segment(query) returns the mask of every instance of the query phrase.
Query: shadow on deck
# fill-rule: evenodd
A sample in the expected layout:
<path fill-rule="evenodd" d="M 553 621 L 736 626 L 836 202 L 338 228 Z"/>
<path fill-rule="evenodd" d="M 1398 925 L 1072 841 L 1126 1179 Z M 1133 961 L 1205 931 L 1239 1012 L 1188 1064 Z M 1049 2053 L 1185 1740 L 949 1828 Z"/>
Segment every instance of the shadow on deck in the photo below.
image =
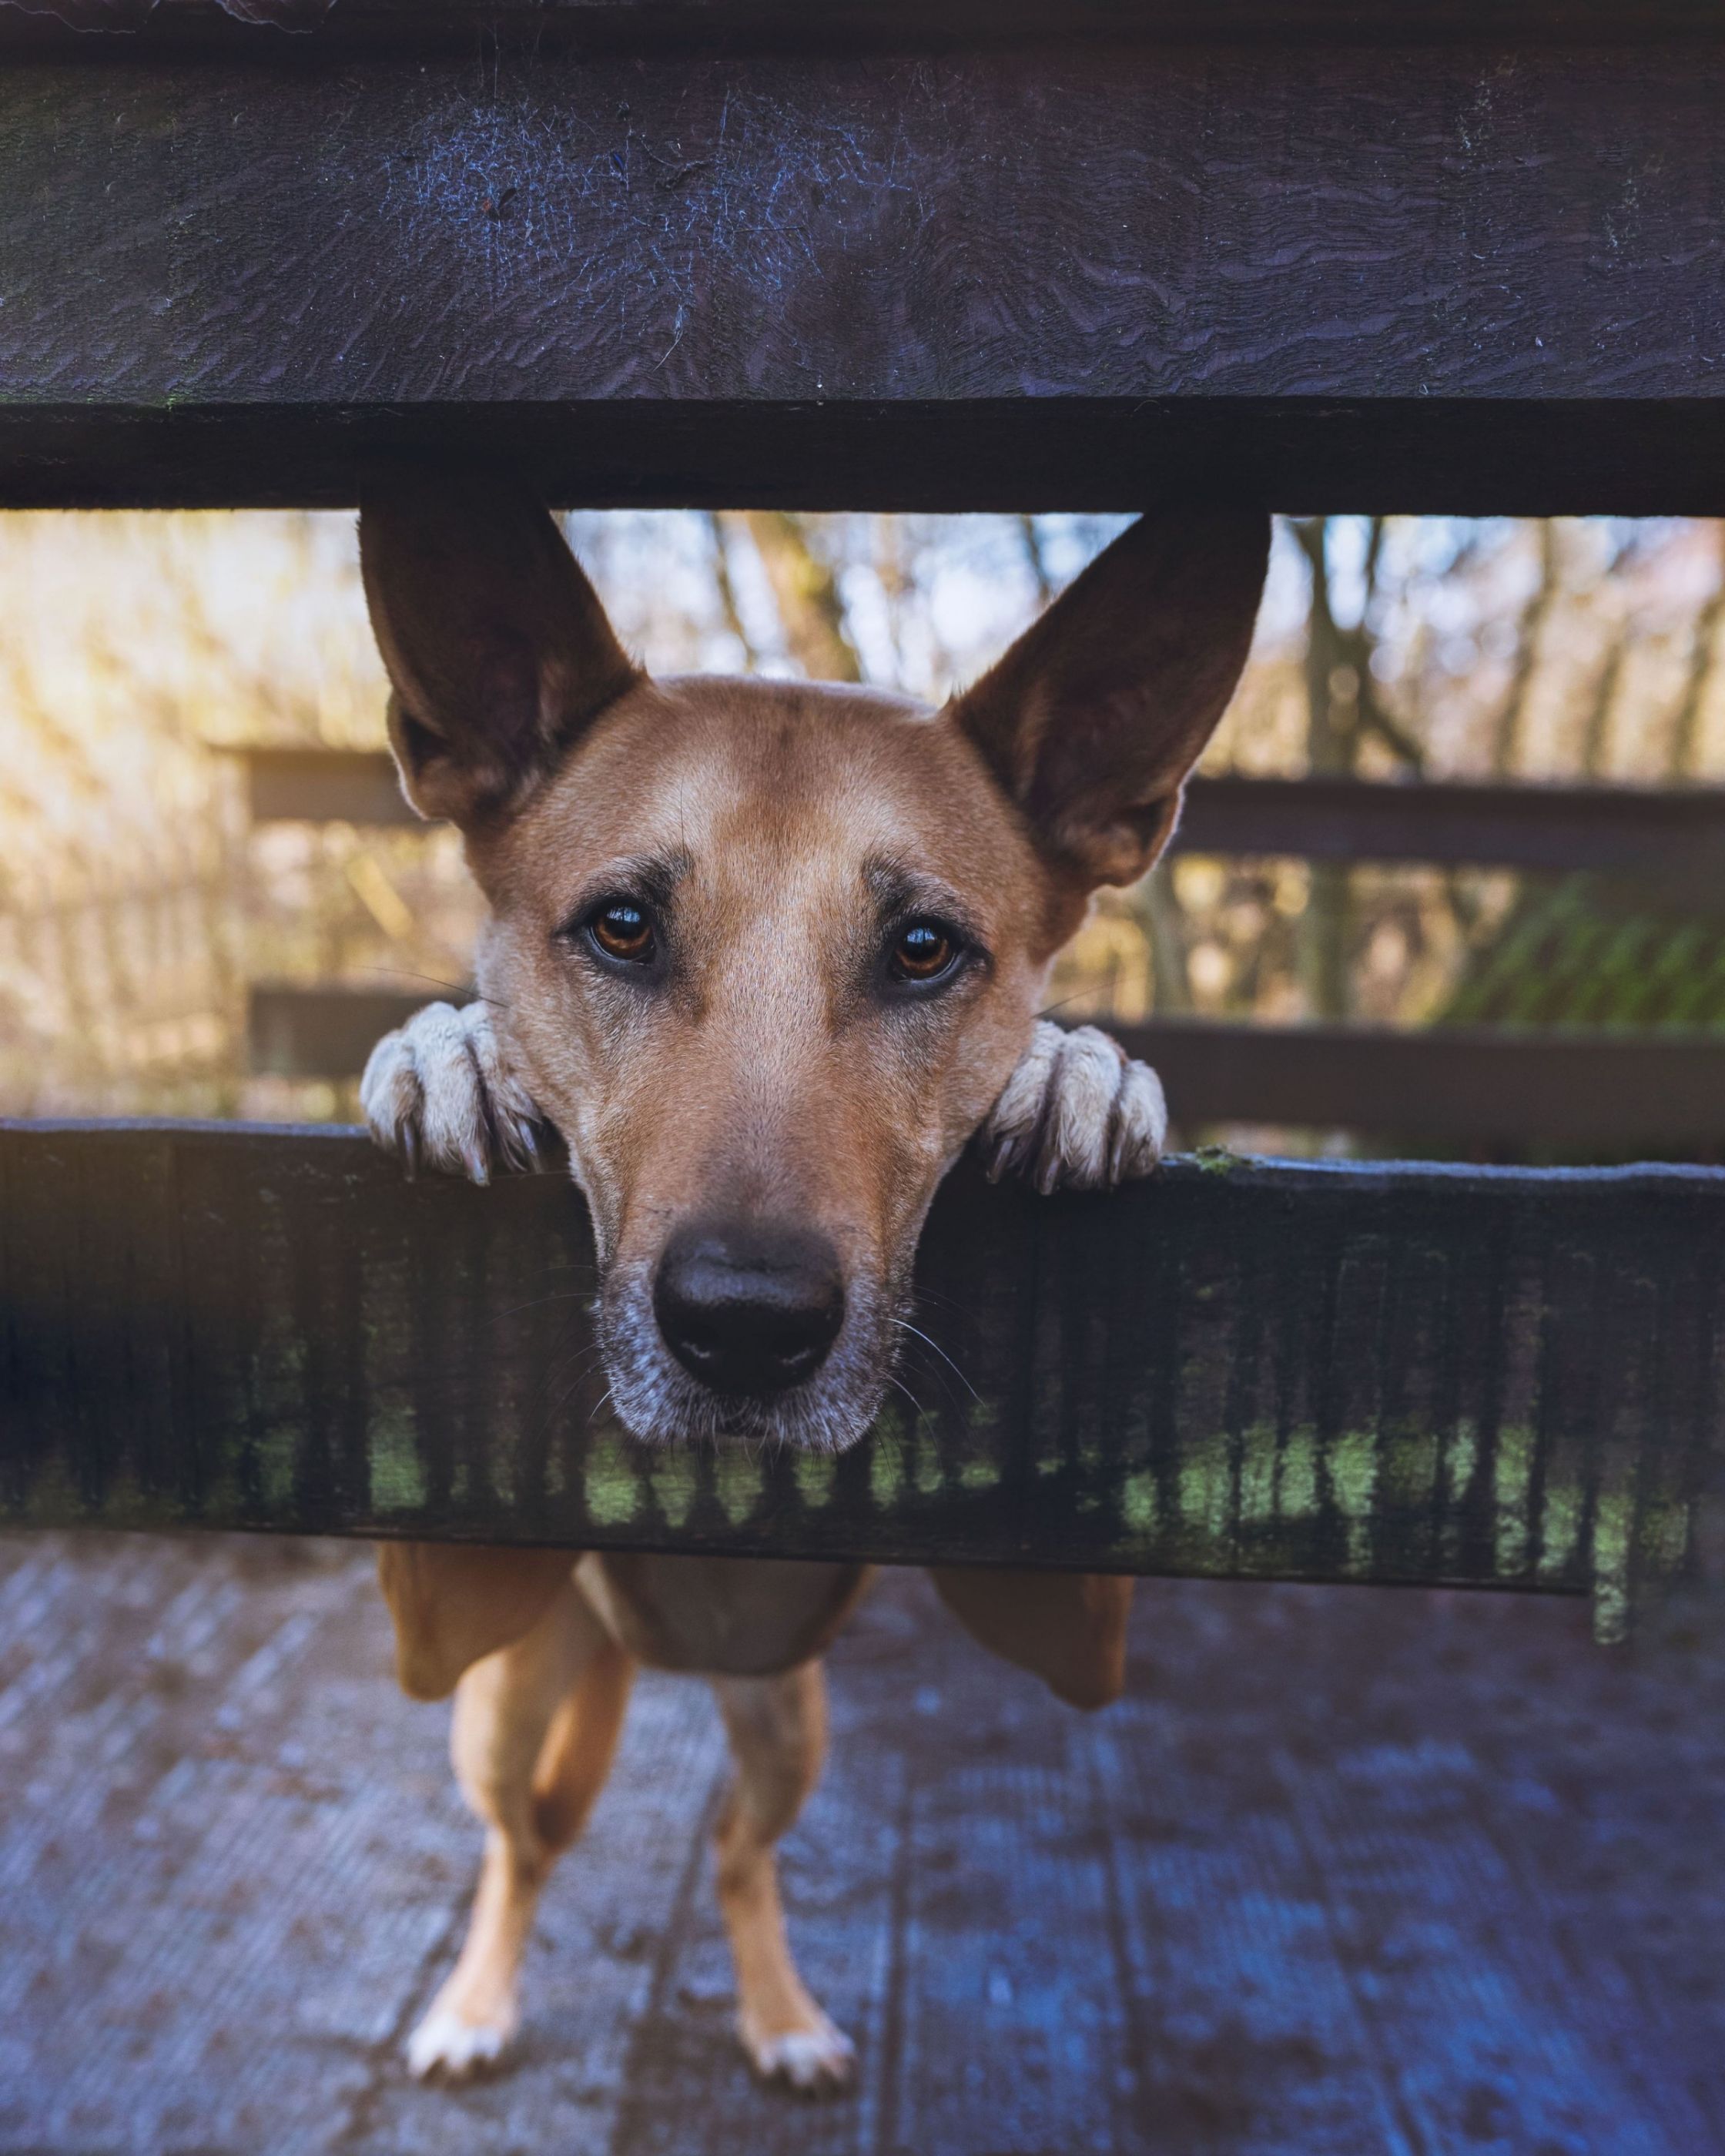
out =
<path fill-rule="evenodd" d="M 447 1713 L 398 1696 L 366 1553 L 334 1545 L 48 1536 L 0 1541 L 0 2149 L 8 2156 L 313 2156 L 313 2152 L 803 2156 L 1701 2156 L 1725 2148 L 1725 1610 L 1687 1613 L 1634 1649 L 1594 1649 L 1581 1605 L 1404 1591 L 1147 1584 L 1140 1591 L 1130 1698 L 1101 1717 L 1076 1716 L 967 1645 L 914 1574 L 886 1578 L 833 1657 L 834 1743 L 826 1780 L 784 1850 L 787 1901 L 805 1974 L 861 2052 L 857 2095 L 818 2109 L 752 2087 L 730 2038 L 731 1987 L 703 1841 L 724 1774 L 717 1720 L 701 1686 L 646 1680 L 588 1837 L 554 1880 L 531 1958 L 525 2039 L 511 2071 L 455 2096 L 413 2086 L 398 2051 L 456 1947 L 478 1845 L 444 1762 Z"/>

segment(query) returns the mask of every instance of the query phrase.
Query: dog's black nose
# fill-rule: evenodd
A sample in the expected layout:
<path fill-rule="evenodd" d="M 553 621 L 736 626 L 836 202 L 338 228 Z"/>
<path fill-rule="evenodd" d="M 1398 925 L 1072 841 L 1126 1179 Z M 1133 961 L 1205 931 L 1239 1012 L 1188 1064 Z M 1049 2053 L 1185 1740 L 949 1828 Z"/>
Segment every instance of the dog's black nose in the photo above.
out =
<path fill-rule="evenodd" d="M 824 1360 L 842 1326 L 845 1291 L 836 1254 L 824 1237 L 800 1228 L 768 1223 L 694 1223 L 675 1235 L 661 1257 L 655 1291 L 655 1312 L 663 1337 L 680 1363 L 703 1383 L 721 1394 L 759 1396 L 776 1394 L 808 1379 Z"/>

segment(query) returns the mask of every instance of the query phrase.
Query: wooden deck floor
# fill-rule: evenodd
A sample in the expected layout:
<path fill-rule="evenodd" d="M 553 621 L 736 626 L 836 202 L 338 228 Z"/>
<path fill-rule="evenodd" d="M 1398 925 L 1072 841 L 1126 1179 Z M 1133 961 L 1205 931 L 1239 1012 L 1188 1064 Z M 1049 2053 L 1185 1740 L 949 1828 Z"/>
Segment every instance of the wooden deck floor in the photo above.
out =
<path fill-rule="evenodd" d="M 444 1764 L 446 1711 L 405 1702 L 385 1674 L 385 1628 L 363 1553 L 322 1545 L 46 1537 L 0 1543 L 0 2150 L 161 2156 L 464 2155 L 751 2156 L 1053 2156 L 1107 2151 L 1214 2156 L 1708 2156 L 1725 2146 L 1725 1618 L 1690 1616 L 1631 1650 L 1595 1650 L 1579 1606 L 1427 1594 L 1153 1584 L 1141 1593 L 1131 1698 L 1102 1717 L 1073 1715 L 966 1645 L 915 1576 L 887 1581 L 834 1657 L 835 1746 L 827 1779 L 785 1850 L 788 1899 L 806 1974 L 860 2043 L 860 2091 L 819 2108 L 753 2088 L 731 2042 L 729 1981 L 703 1846 L 724 1769 L 716 1717 L 700 1686 L 645 1681 L 588 1840 L 557 1876 L 532 1954 L 526 2041 L 511 2071 L 457 2096 L 409 2083 L 398 2050 L 454 1950 L 477 1847 Z"/>

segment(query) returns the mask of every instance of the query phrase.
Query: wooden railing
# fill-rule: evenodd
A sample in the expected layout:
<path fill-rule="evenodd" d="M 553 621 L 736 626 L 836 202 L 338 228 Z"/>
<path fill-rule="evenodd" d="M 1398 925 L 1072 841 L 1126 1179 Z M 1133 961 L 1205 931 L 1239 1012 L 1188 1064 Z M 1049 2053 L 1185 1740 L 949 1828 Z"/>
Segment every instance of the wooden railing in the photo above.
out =
<path fill-rule="evenodd" d="M 1231 775 L 1193 780 L 1173 844 L 1175 852 L 1343 860 L 1497 866 L 1537 872 L 1586 872 L 1693 890 L 1725 902 L 1725 787 L 1664 788 L 1590 784 L 1374 781 L 1350 778 L 1257 778 Z M 388 753 L 315 748 L 255 748 L 240 751 L 254 821 L 303 820 L 386 825 L 416 824 Z"/>
<path fill-rule="evenodd" d="M 8 0 L 0 13 L 8 96 L 0 138 L 0 501 L 13 506 L 352 505 L 364 459 L 424 447 L 517 459 L 559 504 L 942 510 L 1130 509 L 1178 501 L 1452 513 L 1717 513 L 1725 434 L 1712 227 L 1720 196 L 1719 14 L 1701 0 Z"/>
<path fill-rule="evenodd" d="M 963 1167 L 942 1188 L 918 1255 L 926 1355 L 864 1444 L 842 1456 L 725 1449 L 643 1450 L 595 1409 L 603 1383 L 557 1378 L 588 1363 L 593 1253 L 583 1206 L 564 1175 L 511 1177 L 483 1191 L 445 1177 L 409 1182 L 357 1132 L 213 1126 L 0 1126 L 0 1391 L 7 1403 L 0 1517 L 23 1525 L 201 1526 L 876 1559 L 1024 1563 L 1230 1577 L 1421 1581 L 1593 1594 L 1602 1632 L 1620 1632 L 1635 1596 L 1681 1572 L 1725 1419 L 1725 1171 L 1666 1168 L 1584 1173 L 1179 1162 L 1111 1196 L 1045 1199 Z"/>
<path fill-rule="evenodd" d="M 1609 1029 L 1376 1028 L 1339 1024 L 1270 1027 L 1178 1017 L 1122 1029 L 1133 1052 L 1158 1068 L 1178 1114 L 1202 1121 L 1344 1129 L 1413 1142 L 1604 1150 L 1725 1148 L 1725 1036 Z M 1184 852 L 1507 866 L 1529 871 L 1588 870 L 1644 887 L 1666 904 L 1725 900 L 1725 790 L 1228 778 L 1194 780 L 1176 841 Z M 357 1073 L 374 1042 L 426 1001 L 430 993 L 262 983 L 251 991 L 248 1039 L 253 1070 L 285 1077 L 342 1078 Z M 247 751 L 248 793 L 254 819 L 413 823 L 387 755 L 317 750 Z"/>
<path fill-rule="evenodd" d="M 1355 0 L 805 6 L 362 0 L 267 5 L 299 38 L 197 0 L 0 0 L 0 503 L 11 506 L 352 506 L 367 460 L 427 450 L 513 459 L 557 504 L 1020 511 L 1203 503 L 1466 513 L 1719 513 L 1725 459 L 1725 296 L 1714 257 L 1725 180 L 1725 22 L 1698 0 L 1633 9 L 1595 0 Z M 586 1278 L 585 1226 L 564 1180 L 410 1185 L 352 1134 L 41 1127 L 0 1141 L 4 1492 L 13 1517 L 521 1537 L 1594 1589 L 1612 1630 L 1638 1584 L 1681 1566 L 1725 1396 L 1720 1176 L 1679 1169 L 1563 1175 L 1180 1165 L 1117 1199 L 1050 1203 L 955 1180 L 931 1223 L 924 1274 L 973 1313 L 945 1343 L 981 1399 L 939 1395 L 842 1460 L 636 1453 L 614 1433 L 547 1415 L 536 1388 L 584 1320 L 540 1287 Z M 1643 806 L 1452 807 L 1443 831 L 1393 792 L 1306 802 L 1304 851 L 1584 866 L 1709 872 L 1714 805 Z M 1278 846 L 1283 799 L 1236 788 L 1195 798 L 1187 844 Z M 1262 1037 L 1176 1082 L 1209 1113 L 1255 1113 L 1229 1073 L 1337 1046 Z M 1635 1069 L 1645 1093 L 1707 1125 L 1709 1068 L 1680 1057 Z M 1362 1115 L 1399 1082 L 1382 1060 L 1353 1098 Z M 1215 1051 L 1196 1031 L 1158 1038 L 1156 1059 Z M 367 815 L 397 812 L 373 766 Z M 1338 1113 L 1337 1063 L 1312 1107 Z"/>

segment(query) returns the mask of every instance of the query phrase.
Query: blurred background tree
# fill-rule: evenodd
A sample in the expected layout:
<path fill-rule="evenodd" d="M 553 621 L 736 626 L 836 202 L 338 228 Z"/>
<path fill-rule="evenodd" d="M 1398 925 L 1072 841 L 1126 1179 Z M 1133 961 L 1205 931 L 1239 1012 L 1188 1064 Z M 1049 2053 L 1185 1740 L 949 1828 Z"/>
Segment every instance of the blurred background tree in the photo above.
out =
<path fill-rule="evenodd" d="M 288 515 L 40 516 L 0 517 L 0 1109 L 6 1112 L 350 1116 L 353 1087 L 249 1077 L 244 1064 L 244 984 L 253 978 L 424 988 L 465 979 L 479 915 L 453 834 L 305 824 L 248 829 L 236 746 L 382 746 L 383 685 L 367 629 L 349 518 Z M 1485 521 L 1338 517 L 1281 522 L 1253 661 L 1204 767 L 1213 773 L 1625 780 L 1671 784 L 1725 782 L 1725 526 L 1679 521 Z M 1106 894 L 1060 968 L 1050 998 L 1066 1017 L 1188 1013 L 1286 1022 L 1313 1017 L 1405 1024 L 1512 1020 L 1725 1026 L 1725 932 L 1579 878 L 1179 856 L 1132 892 Z M 567 527 L 627 642 L 659 670 L 735 670 L 883 683 L 935 701 L 975 675 L 1124 521 L 1119 517 L 577 514 Z M 1323 1134 L 1255 1133 L 1253 1141 L 1322 1142 Z"/>

